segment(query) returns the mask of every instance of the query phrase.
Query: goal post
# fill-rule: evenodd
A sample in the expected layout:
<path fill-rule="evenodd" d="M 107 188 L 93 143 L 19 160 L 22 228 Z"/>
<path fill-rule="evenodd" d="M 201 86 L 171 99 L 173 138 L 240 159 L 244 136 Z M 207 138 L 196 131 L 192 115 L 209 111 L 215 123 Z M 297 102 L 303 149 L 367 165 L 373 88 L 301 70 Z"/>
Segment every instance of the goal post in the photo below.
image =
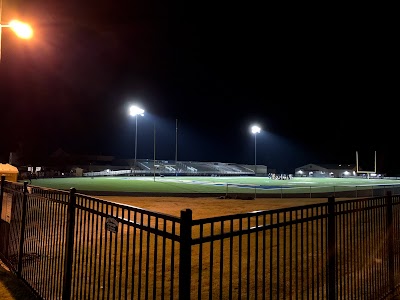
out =
<path fill-rule="evenodd" d="M 359 158 L 358 151 L 356 151 L 356 173 L 359 174 L 367 174 L 367 178 L 369 179 L 370 174 L 376 174 L 377 166 L 377 158 L 376 160 L 377 154 L 375 150 L 374 152 L 374 170 L 362 170 L 360 167 L 359 162 Z"/>

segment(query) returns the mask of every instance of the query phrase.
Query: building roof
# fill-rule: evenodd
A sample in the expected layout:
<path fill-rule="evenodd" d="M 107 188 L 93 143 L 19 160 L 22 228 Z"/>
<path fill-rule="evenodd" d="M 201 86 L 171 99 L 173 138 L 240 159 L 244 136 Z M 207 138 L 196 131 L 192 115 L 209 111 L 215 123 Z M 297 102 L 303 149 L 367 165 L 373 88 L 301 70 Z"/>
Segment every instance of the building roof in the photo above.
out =
<path fill-rule="evenodd" d="M 336 169 L 334 170 L 343 169 L 352 169 L 356 168 L 356 165 L 354 164 L 315 164 L 322 167 L 323 167 L 327 169 Z"/>
<path fill-rule="evenodd" d="M 312 166 L 319 167 L 328 170 L 349 170 L 349 169 L 353 170 L 357 167 L 356 166 L 355 164 L 320 164 L 310 163 L 297 168 L 295 169 L 307 169 L 311 167 Z"/>

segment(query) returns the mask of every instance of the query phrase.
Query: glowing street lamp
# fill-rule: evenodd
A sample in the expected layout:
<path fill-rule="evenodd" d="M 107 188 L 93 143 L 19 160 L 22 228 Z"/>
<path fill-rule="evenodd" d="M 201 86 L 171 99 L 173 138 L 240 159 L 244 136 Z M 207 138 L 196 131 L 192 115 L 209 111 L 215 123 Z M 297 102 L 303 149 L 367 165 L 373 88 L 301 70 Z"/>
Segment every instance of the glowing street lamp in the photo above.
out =
<path fill-rule="evenodd" d="M 13 30 L 15 34 L 19 37 L 23 39 L 28 39 L 32 38 L 33 34 L 33 32 L 32 28 L 29 24 L 16 20 L 11 20 L 8 25 L 1 26 L 4 27 L 8 27 L 12 30 Z"/>
<path fill-rule="evenodd" d="M 23 39 L 30 39 L 33 35 L 33 31 L 30 25 L 17 20 L 13 20 L 8 23 L 2 23 L 2 0 L 0 0 L 0 62 L 1 60 L 1 43 L 2 28 L 9 28 L 14 31 L 15 34 L 19 37 Z"/>
<path fill-rule="evenodd" d="M 134 165 L 133 167 L 134 177 L 135 175 L 136 160 L 137 154 L 137 116 L 139 115 L 144 116 L 144 110 L 134 105 L 130 107 L 130 115 L 135 117 L 135 148 Z"/>
<path fill-rule="evenodd" d="M 256 137 L 259 132 L 260 134 L 261 128 L 259 126 L 255 125 L 254 124 L 251 128 L 251 132 L 254 134 L 255 140 L 255 163 L 254 161 L 255 166 L 255 170 L 254 172 L 256 176 L 257 174 L 257 170 L 256 153 Z"/>

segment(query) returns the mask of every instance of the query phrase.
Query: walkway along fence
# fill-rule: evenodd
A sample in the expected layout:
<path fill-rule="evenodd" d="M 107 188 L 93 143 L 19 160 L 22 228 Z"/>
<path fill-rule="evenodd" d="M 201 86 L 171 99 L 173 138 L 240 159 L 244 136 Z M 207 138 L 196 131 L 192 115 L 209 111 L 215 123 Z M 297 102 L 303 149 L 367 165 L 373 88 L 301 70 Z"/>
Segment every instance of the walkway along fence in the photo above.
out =
<path fill-rule="evenodd" d="M 182 210 L 180 218 L 135 207 L 106 201 L 78 193 L 72 187 L 69 192 L 42 188 L 7 181 L 2 177 L 0 195 L 0 258 L 41 299 L 305 299 L 390 299 L 397 295 L 400 282 L 400 196 L 393 195 L 338 201 L 331 197 L 325 203 L 193 220 L 191 210 Z"/>

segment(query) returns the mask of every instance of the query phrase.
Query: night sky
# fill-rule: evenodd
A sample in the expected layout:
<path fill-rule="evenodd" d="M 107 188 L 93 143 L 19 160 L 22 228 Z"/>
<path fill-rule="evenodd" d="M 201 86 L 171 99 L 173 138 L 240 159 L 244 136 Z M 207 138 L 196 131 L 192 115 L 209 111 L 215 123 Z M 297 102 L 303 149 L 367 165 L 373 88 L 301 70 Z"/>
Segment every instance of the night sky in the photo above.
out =
<path fill-rule="evenodd" d="M 393 76 L 392 49 L 373 16 L 358 9 L 349 9 L 334 16 L 321 7 L 321 12 L 304 7 L 276 6 L 241 2 L 211 3 L 183 1 L 38 1 L 3 1 L 3 23 L 15 17 L 30 23 L 34 29 L 34 37 L 28 41 L 19 40 L 9 29 L 3 29 L 0 68 L 0 103 L 1 119 L 0 162 L 8 162 L 8 153 L 22 147 L 36 159 L 44 158 L 60 147 L 70 153 L 111 155 L 122 158 L 134 158 L 135 119 L 127 114 L 130 104 L 139 104 L 145 111 L 144 117 L 138 117 L 138 139 L 137 158 L 152 158 L 156 134 L 156 159 L 174 160 L 177 152 L 178 160 L 213 161 L 253 164 L 255 139 L 249 128 L 255 122 L 263 128 L 256 138 L 257 162 L 282 172 L 293 172 L 295 168 L 308 163 L 355 163 L 355 152 L 359 151 L 360 157 L 369 168 L 377 150 L 378 171 L 392 175 L 400 175 L 400 161 L 397 157 L 398 119 L 395 108 L 398 97 Z"/>

